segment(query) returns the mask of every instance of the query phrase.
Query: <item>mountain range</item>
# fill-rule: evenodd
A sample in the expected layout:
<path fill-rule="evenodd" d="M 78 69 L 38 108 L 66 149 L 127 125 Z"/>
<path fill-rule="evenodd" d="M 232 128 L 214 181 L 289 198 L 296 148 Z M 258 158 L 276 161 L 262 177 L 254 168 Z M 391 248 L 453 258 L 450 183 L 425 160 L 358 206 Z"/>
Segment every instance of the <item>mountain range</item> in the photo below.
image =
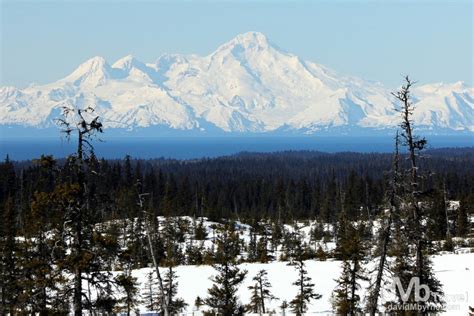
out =
<path fill-rule="evenodd" d="M 6 86 L 0 88 L 0 130 L 7 134 L 9 130 L 25 128 L 41 131 L 55 126 L 54 120 L 59 117 L 63 106 L 74 107 L 93 106 L 102 119 L 106 128 L 126 134 L 140 133 L 149 136 L 159 136 L 160 134 L 193 133 L 210 135 L 236 133 L 241 134 L 324 134 L 335 135 L 357 133 L 378 133 L 393 130 L 401 119 L 396 111 L 397 103 L 390 90 L 379 83 L 343 75 L 314 62 L 306 61 L 281 49 L 259 32 L 249 32 L 237 36 L 207 56 L 168 54 L 162 55 L 153 63 L 144 63 L 131 56 L 123 57 L 111 65 L 102 57 L 91 58 L 82 64 L 68 76 L 50 84 L 32 85 L 23 89 Z M 430 133 L 474 133 L 474 88 L 461 82 L 450 84 L 440 83 L 414 86 L 412 96 L 416 108 L 413 118 L 417 127 Z"/>

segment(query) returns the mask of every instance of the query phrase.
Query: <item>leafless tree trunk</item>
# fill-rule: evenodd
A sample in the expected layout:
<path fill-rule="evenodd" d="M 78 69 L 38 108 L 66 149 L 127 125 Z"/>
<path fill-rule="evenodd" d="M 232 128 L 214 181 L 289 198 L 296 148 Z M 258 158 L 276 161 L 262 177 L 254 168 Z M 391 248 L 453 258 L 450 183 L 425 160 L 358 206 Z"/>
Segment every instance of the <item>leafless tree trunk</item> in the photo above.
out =
<path fill-rule="evenodd" d="M 143 197 L 148 194 L 146 193 L 138 194 L 139 199 L 139 205 L 145 216 L 145 226 L 148 243 L 150 254 L 151 255 L 156 274 L 157 274 L 158 283 L 160 294 L 161 299 L 160 300 L 164 316 L 169 316 L 169 298 L 166 294 L 162 277 L 159 268 L 159 263 L 157 259 L 156 255 L 154 251 L 152 236 L 152 229 L 150 220 L 147 220 L 148 215 L 143 209 Z"/>
<path fill-rule="evenodd" d="M 424 284 L 424 257 L 423 250 L 424 244 L 421 217 L 421 209 L 419 203 L 420 192 L 419 187 L 418 161 L 419 152 L 424 149 L 427 143 L 425 139 L 414 136 L 413 131 L 411 116 L 414 110 L 414 106 L 411 101 L 410 90 L 414 83 L 407 75 L 405 78 L 405 83 L 400 90 L 393 94 L 401 103 L 401 108 L 399 109 L 402 119 L 400 126 L 402 130 L 402 136 L 404 140 L 404 144 L 408 150 L 408 157 L 410 164 L 410 188 L 411 206 L 413 210 L 413 231 L 411 232 L 413 240 L 415 244 L 416 261 L 415 276 L 419 277 L 420 284 Z"/>

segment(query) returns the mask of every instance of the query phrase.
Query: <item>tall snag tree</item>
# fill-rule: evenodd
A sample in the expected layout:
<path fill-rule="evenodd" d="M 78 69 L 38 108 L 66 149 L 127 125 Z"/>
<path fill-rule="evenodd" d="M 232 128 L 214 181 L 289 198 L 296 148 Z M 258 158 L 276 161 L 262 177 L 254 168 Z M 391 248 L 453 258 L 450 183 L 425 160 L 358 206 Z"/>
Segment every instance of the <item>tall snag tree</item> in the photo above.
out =
<path fill-rule="evenodd" d="M 169 297 L 166 291 L 166 285 L 162 276 L 159 266 L 162 258 L 156 248 L 159 232 L 159 225 L 156 221 L 156 217 L 151 213 L 146 211 L 144 201 L 146 196 L 150 194 L 141 192 L 141 185 L 137 185 L 138 193 L 138 205 L 141 211 L 145 216 L 145 231 L 147 238 L 148 243 L 148 247 L 152 261 L 153 266 L 157 277 L 158 289 L 159 293 L 158 298 L 158 304 L 162 311 L 164 316 L 168 316 L 170 313 L 170 304 Z M 157 225 L 153 225 L 154 222 Z"/>
<path fill-rule="evenodd" d="M 410 298 L 410 302 L 414 302 L 425 308 L 437 310 L 442 307 L 442 298 L 443 294 L 441 285 L 432 271 L 432 265 L 428 256 L 430 242 L 427 237 L 425 224 L 426 220 L 426 205 L 429 205 L 426 200 L 426 195 L 422 190 L 421 186 L 420 163 L 420 154 L 427 144 L 426 139 L 416 136 L 413 131 L 413 125 L 412 116 L 415 109 L 411 96 L 411 90 L 414 83 L 408 76 L 405 76 L 405 83 L 399 91 L 392 93 L 400 103 L 400 107 L 397 109 L 401 115 L 401 122 L 400 126 L 401 130 L 402 144 L 407 148 L 409 167 L 404 175 L 404 192 L 400 206 L 402 214 L 404 218 L 404 226 L 402 232 L 405 237 L 406 242 L 414 248 L 414 265 L 412 268 L 412 277 L 417 277 L 420 284 L 428 286 L 430 291 L 429 299 L 427 302 L 421 301 L 416 301 L 414 290 Z"/>
<path fill-rule="evenodd" d="M 63 107 L 62 118 L 58 118 L 57 122 L 69 141 L 72 135 L 77 135 L 77 153 L 68 157 L 67 164 L 70 170 L 70 176 L 69 183 L 63 187 L 67 192 L 69 199 L 63 208 L 64 212 L 65 233 L 69 233 L 72 240 L 72 246 L 68 255 L 60 263 L 73 274 L 73 285 L 71 289 L 73 294 L 73 304 L 74 314 L 78 316 L 83 314 L 83 298 L 90 299 L 84 291 L 83 286 L 84 273 L 94 260 L 94 253 L 92 249 L 92 243 L 94 227 L 94 214 L 96 205 L 94 189 L 90 185 L 90 180 L 96 173 L 92 163 L 95 158 L 92 141 L 98 134 L 103 132 L 103 126 L 98 115 L 96 116 L 92 107 L 81 108 Z M 107 279 L 97 272 L 93 275 L 101 282 Z M 94 283 L 93 279 L 88 279 L 89 284 Z"/>

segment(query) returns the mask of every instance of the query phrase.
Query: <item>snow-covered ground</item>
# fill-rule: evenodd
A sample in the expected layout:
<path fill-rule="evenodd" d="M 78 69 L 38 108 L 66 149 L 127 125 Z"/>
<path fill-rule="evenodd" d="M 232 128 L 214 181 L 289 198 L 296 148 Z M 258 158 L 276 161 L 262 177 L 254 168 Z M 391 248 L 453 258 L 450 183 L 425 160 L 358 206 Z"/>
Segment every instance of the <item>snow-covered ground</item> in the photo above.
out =
<path fill-rule="evenodd" d="M 468 315 L 468 306 L 474 306 L 474 253 L 466 254 L 452 254 L 438 255 L 433 257 L 435 273 L 443 285 L 446 303 L 446 315 Z M 248 304 L 251 292 L 246 288 L 252 284 L 252 279 L 260 269 L 268 270 L 268 276 L 272 286 L 272 293 L 280 299 L 268 303 L 269 310 L 281 313 L 280 306 L 283 300 L 289 301 L 296 295 L 296 287 L 292 284 L 296 277 L 296 271 L 293 266 L 288 266 L 286 262 L 273 262 L 266 264 L 250 263 L 242 264 L 241 268 L 248 271 L 247 276 L 240 288 L 238 294 L 242 303 Z M 317 293 L 322 294 L 322 298 L 316 301 L 312 301 L 308 310 L 308 314 L 330 314 L 332 309 L 330 300 L 332 292 L 335 286 L 335 280 L 340 274 L 340 262 L 332 260 L 324 261 L 308 260 L 306 264 L 309 275 L 312 279 Z M 180 266 L 176 268 L 179 278 L 178 297 L 183 298 L 188 305 L 187 314 L 199 315 L 194 303 L 197 296 L 203 298 L 207 297 L 207 290 L 212 284 L 210 278 L 215 272 L 211 266 Z M 133 270 L 133 276 L 138 278 L 139 284 L 145 284 L 147 274 L 151 269 Z M 361 291 L 361 297 L 365 297 L 365 292 L 364 285 Z M 145 312 L 144 306 L 140 307 L 141 312 Z M 205 306 L 200 309 L 206 310 Z"/>

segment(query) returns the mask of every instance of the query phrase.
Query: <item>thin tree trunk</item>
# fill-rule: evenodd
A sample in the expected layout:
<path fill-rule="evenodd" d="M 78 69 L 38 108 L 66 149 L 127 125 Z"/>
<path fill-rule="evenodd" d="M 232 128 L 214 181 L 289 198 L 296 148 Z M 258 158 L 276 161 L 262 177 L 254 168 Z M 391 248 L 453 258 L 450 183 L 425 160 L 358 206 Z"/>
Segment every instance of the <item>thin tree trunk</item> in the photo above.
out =
<path fill-rule="evenodd" d="M 82 300 L 82 269 L 81 265 L 78 261 L 74 266 L 74 297 L 73 295 L 74 315 L 76 316 L 81 316 L 83 311 Z M 75 260 L 80 261 L 82 256 L 82 219 L 79 213 L 79 217 L 75 226 L 75 231 L 76 229 L 75 236 Z"/>
<path fill-rule="evenodd" d="M 413 137 L 411 124 L 409 118 L 410 113 L 409 108 L 408 99 L 405 99 L 404 104 L 404 119 L 406 126 L 405 130 L 406 134 L 406 139 L 408 143 L 409 149 L 409 154 L 411 165 L 411 184 L 412 190 L 411 194 L 413 199 L 415 231 L 416 245 L 416 274 L 419 278 L 420 284 L 423 284 L 423 255 L 422 251 L 423 247 L 420 217 L 420 210 L 418 204 L 417 194 L 418 190 L 418 179 L 416 155 L 416 150 Z"/>
<path fill-rule="evenodd" d="M 376 278 L 374 288 L 369 300 L 369 312 L 371 316 L 375 316 L 377 312 L 378 299 L 380 294 L 381 284 L 383 276 L 383 272 L 386 264 L 386 260 L 388 247 L 390 240 L 390 234 L 392 219 L 392 210 L 391 210 L 385 227 L 383 231 L 382 246 L 380 259 Z"/>
<path fill-rule="evenodd" d="M 356 283 L 356 270 L 357 262 L 355 259 L 353 263 L 353 267 L 351 270 L 351 292 L 350 311 L 350 315 L 355 315 L 355 303 Z"/>
<path fill-rule="evenodd" d="M 165 291 L 162 278 L 159 269 L 159 264 L 153 249 L 153 243 L 151 235 L 151 225 L 150 221 L 145 220 L 146 231 L 149 247 L 150 252 L 153 262 L 157 276 L 160 293 L 161 301 L 161 306 L 163 310 L 164 316 L 169 316 L 169 304 L 167 296 L 165 295 Z M 142 195 L 139 194 L 139 206 L 143 211 L 143 206 Z M 145 215 L 146 217 L 146 213 L 144 211 Z"/>
<path fill-rule="evenodd" d="M 411 166 L 411 192 L 410 192 L 413 205 L 413 221 L 414 226 L 413 237 L 415 245 L 415 255 L 416 257 L 415 274 L 419 279 L 420 284 L 424 284 L 423 272 L 424 268 L 424 264 L 423 249 L 424 245 L 421 218 L 421 211 L 418 204 L 419 192 L 419 181 L 417 161 L 417 150 L 421 150 L 425 144 L 416 140 L 413 134 L 413 130 L 411 124 L 410 117 L 413 111 L 413 107 L 410 101 L 410 89 L 413 83 L 408 76 L 405 76 L 406 84 L 401 91 L 393 95 L 396 97 L 403 103 L 401 111 L 403 120 L 401 126 L 404 131 L 403 136 L 408 147 L 409 159 Z M 419 304 L 425 303 L 420 301 Z"/>

